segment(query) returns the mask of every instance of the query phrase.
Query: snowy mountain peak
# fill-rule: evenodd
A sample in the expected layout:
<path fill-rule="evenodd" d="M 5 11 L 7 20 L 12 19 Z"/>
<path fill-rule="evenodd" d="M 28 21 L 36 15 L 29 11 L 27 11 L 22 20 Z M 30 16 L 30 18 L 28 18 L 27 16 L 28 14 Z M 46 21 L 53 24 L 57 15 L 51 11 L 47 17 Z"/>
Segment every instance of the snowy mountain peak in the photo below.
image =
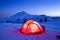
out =
<path fill-rule="evenodd" d="M 21 11 L 20 13 L 27 13 L 25 11 Z"/>
<path fill-rule="evenodd" d="M 19 17 L 27 16 L 31 15 L 24 11 L 20 11 L 22 12 L 17 12 L 17 13 L 11 16 L 12 17 Z"/>
<path fill-rule="evenodd" d="M 17 13 L 13 16 L 19 16 L 17 15 L 21 16 L 26 15 L 30 15 L 24 11 L 22 11 Z"/>
<path fill-rule="evenodd" d="M 16 13 L 17 14 L 10 16 L 8 19 L 7 17 L 7 21 L 5 18 L 1 19 L 0 18 L 0 22 L 4 22 L 15 23 L 23 23 L 28 20 L 34 20 L 40 22 L 41 21 L 45 22 L 43 21 L 50 21 L 51 19 L 51 18 L 45 15 L 33 15 L 29 14 L 24 11 L 23 11 Z"/>

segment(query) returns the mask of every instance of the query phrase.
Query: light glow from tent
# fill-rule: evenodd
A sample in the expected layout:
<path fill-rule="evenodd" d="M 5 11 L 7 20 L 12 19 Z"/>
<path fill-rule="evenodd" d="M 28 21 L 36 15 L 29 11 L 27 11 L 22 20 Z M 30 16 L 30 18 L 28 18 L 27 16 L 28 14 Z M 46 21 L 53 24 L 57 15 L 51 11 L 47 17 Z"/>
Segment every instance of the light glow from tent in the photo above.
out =
<path fill-rule="evenodd" d="M 24 34 L 35 34 L 44 32 L 44 30 L 42 26 L 37 22 L 33 20 L 30 20 L 28 21 L 24 24 L 20 30 L 20 32 L 22 32 Z"/>

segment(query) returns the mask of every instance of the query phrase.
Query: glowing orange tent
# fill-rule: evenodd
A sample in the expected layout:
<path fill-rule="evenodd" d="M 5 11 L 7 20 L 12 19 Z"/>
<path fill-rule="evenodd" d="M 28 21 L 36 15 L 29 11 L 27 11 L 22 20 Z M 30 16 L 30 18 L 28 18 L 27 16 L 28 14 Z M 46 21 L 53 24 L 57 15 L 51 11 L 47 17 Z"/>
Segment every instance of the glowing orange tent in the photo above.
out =
<path fill-rule="evenodd" d="M 44 28 L 37 22 L 33 20 L 30 20 L 28 21 L 24 24 L 20 30 L 20 32 L 24 33 L 25 34 L 33 34 L 40 33 L 44 32 Z"/>

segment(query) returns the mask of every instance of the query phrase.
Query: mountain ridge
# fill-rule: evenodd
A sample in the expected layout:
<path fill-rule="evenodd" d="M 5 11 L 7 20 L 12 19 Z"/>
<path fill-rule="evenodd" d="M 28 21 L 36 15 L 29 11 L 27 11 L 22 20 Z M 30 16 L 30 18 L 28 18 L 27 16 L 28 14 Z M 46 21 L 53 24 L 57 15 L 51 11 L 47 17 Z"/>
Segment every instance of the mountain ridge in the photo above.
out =
<path fill-rule="evenodd" d="M 3 18 L 3 19 L 0 19 L 0 22 L 5 22 L 5 23 L 25 23 L 26 21 L 28 21 L 28 20 L 34 20 L 39 22 L 44 22 L 44 21 L 51 21 L 51 18 L 45 15 L 32 15 L 27 13 L 28 12 L 22 11 L 15 14 L 15 15 L 13 15 L 6 19 Z M 4 20 L 3 20 L 4 19 Z"/>

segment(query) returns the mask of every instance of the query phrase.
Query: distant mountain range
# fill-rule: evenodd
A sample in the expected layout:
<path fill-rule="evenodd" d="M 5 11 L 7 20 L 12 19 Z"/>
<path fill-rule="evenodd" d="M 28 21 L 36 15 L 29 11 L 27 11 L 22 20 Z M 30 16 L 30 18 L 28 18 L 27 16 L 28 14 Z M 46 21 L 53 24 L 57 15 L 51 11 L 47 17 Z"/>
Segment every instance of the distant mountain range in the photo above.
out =
<path fill-rule="evenodd" d="M 14 15 L 10 16 L 9 18 L 5 17 L 4 18 L 0 18 L 0 23 L 24 23 L 29 20 L 34 20 L 40 22 L 44 22 L 51 21 L 52 20 L 50 16 L 42 15 L 32 15 L 27 13 L 23 11 L 21 12 L 19 12 Z"/>

